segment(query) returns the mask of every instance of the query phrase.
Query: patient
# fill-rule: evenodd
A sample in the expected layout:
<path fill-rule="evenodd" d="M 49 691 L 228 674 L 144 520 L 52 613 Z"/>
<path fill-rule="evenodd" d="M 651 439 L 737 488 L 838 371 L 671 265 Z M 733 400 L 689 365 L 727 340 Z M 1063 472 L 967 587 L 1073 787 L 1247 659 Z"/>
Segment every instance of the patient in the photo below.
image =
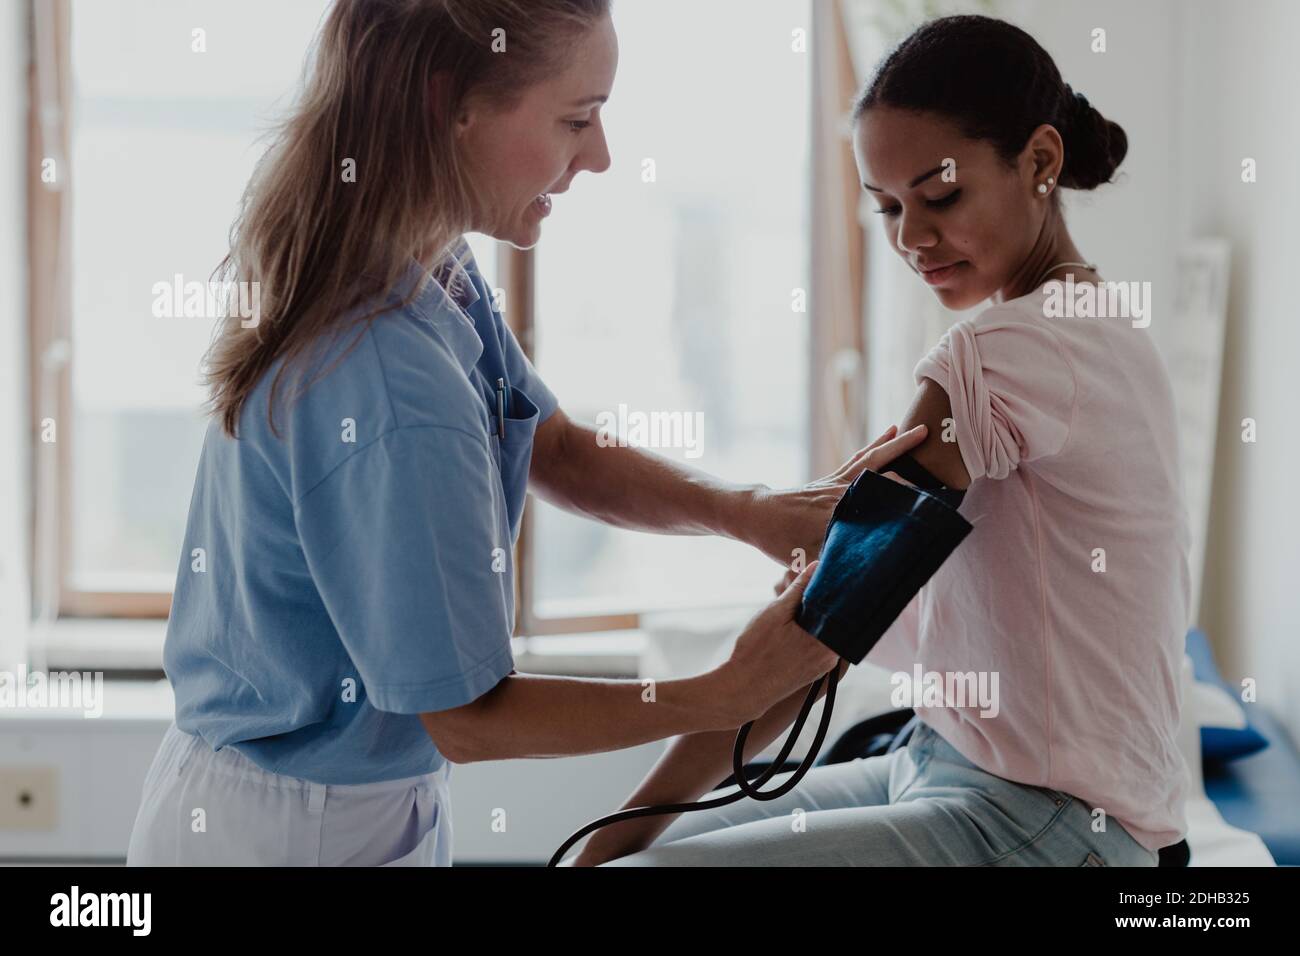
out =
<path fill-rule="evenodd" d="M 996 677 L 997 707 L 950 699 L 915 708 L 921 722 L 906 745 L 887 755 L 814 768 L 790 794 L 770 802 L 745 800 L 714 810 L 629 821 L 594 833 L 576 865 L 1157 865 L 1157 851 L 1184 835 L 1185 766 L 1175 741 L 1181 704 L 1179 673 L 1188 614 L 1188 529 L 1181 497 L 1174 407 L 1167 373 L 1146 329 L 1121 317 L 1062 317 L 1047 305 L 1057 281 L 1102 282 L 1069 236 L 1059 190 L 1091 190 L 1110 181 L 1127 150 L 1126 135 L 1063 81 L 1051 57 L 1028 34 L 999 20 L 963 15 L 926 23 L 888 55 L 859 97 L 853 114 L 855 154 L 863 186 L 875 200 L 888 241 L 949 310 L 987 307 L 952 327 L 914 369 L 918 389 L 902 427 L 925 423 L 929 436 L 912 457 L 951 488 L 968 489 L 959 509 L 975 528 L 867 657 L 895 672 Z M 728 775 L 734 732 L 677 737 L 625 806 L 694 801 Z M 803 691 L 770 710 L 752 729 L 746 757 L 752 757 L 790 726 Z"/>

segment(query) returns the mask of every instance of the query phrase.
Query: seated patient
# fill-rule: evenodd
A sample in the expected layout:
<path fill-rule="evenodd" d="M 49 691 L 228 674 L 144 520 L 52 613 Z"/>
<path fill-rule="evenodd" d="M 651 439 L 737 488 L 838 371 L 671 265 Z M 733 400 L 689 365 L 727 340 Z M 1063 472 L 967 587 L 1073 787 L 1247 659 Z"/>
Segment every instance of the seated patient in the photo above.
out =
<path fill-rule="evenodd" d="M 948 487 L 967 490 L 959 509 L 975 528 L 867 657 L 898 673 L 982 675 L 998 693 L 995 707 L 956 698 L 916 707 L 921 724 L 905 746 L 887 755 L 814 768 L 791 793 L 770 802 L 743 800 L 715 810 L 629 821 L 595 833 L 576 860 L 577 865 L 1156 865 L 1159 850 L 1185 835 L 1186 770 L 1175 741 L 1181 704 L 1179 674 L 1189 610 L 1188 533 L 1179 479 L 1175 413 L 1168 376 L 1145 325 L 1124 317 L 1060 317 L 1052 298 L 1067 275 L 1077 284 L 1103 282 L 1071 240 L 1059 202 L 1061 188 L 1090 190 L 1110 180 L 1127 151 L 1126 134 L 1065 84 L 1050 56 L 1024 31 L 995 19 L 961 15 L 927 22 L 886 58 L 861 94 L 853 113 L 855 153 L 863 186 L 875 198 L 887 239 L 947 308 L 959 312 L 987 302 L 985 310 L 953 326 L 914 369 L 918 390 L 902 427 L 926 423 L 929 436 L 912 456 Z M 728 775 L 734 733 L 718 732 L 677 738 L 625 806 L 694 801 Z M 770 710 L 752 729 L 747 758 L 789 727 L 803 692 Z"/>

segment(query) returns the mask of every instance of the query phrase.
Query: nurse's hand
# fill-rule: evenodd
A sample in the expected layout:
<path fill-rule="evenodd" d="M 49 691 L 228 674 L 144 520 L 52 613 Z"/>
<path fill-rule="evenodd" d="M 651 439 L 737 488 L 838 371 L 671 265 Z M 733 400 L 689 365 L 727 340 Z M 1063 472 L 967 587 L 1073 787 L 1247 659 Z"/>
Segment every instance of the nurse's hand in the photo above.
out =
<path fill-rule="evenodd" d="M 779 597 L 753 618 L 738 638 L 728 660 L 718 671 L 726 676 L 724 693 L 731 698 L 737 725 L 756 719 L 785 697 L 818 679 L 840 663 L 840 657 L 801 628 L 794 620 L 805 589 L 816 566 L 815 560 L 798 575 Z"/>
<path fill-rule="evenodd" d="M 876 471 L 922 443 L 926 436 L 926 425 L 918 425 L 901 435 L 893 425 L 873 443 L 859 451 L 832 474 L 799 488 L 774 490 L 761 486 L 756 490 L 746 516 L 747 533 L 745 540 L 781 564 L 788 566 L 799 558 L 805 563 L 819 555 L 825 532 L 837 502 L 854 479 L 866 469 Z"/>

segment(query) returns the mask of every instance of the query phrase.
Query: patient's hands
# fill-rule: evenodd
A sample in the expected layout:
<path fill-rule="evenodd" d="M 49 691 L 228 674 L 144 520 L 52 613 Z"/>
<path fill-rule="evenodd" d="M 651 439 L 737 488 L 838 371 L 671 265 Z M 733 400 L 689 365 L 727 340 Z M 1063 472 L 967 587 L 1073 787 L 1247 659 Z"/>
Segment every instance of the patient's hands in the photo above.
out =
<path fill-rule="evenodd" d="M 775 490 L 762 487 L 755 492 L 749 515 L 747 541 L 780 563 L 789 567 L 797 557 L 802 557 L 801 567 L 819 555 L 825 532 L 837 503 L 849 485 L 863 470 L 876 470 L 919 445 L 926 439 L 926 425 L 920 425 L 898 435 L 893 425 L 872 444 L 859 451 L 832 474 L 799 488 Z M 789 573 L 777 590 L 780 594 L 797 575 L 797 571 Z M 802 555 L 796 555 L 796 549 L 802 549 Z"/>

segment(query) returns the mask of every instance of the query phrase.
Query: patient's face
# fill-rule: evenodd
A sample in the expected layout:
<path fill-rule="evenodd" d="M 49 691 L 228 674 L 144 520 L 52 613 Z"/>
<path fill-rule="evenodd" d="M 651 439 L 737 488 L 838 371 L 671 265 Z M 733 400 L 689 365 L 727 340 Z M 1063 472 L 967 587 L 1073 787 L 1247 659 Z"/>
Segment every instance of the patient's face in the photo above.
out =
<path fill-rule="evenodd" d="M 875 201 L 891 244 L 948 309 L 959 310 L 973 307 L 1007 286 L 1027 260 L 1042 229 L 1048 203 L 1034 199 L 1032 171 L 1007 165 L 987 141 L 968 139 L 947 120 L 934 114 L 875 107 L 861 116 L 853 135 L 859 178 Z"/>

